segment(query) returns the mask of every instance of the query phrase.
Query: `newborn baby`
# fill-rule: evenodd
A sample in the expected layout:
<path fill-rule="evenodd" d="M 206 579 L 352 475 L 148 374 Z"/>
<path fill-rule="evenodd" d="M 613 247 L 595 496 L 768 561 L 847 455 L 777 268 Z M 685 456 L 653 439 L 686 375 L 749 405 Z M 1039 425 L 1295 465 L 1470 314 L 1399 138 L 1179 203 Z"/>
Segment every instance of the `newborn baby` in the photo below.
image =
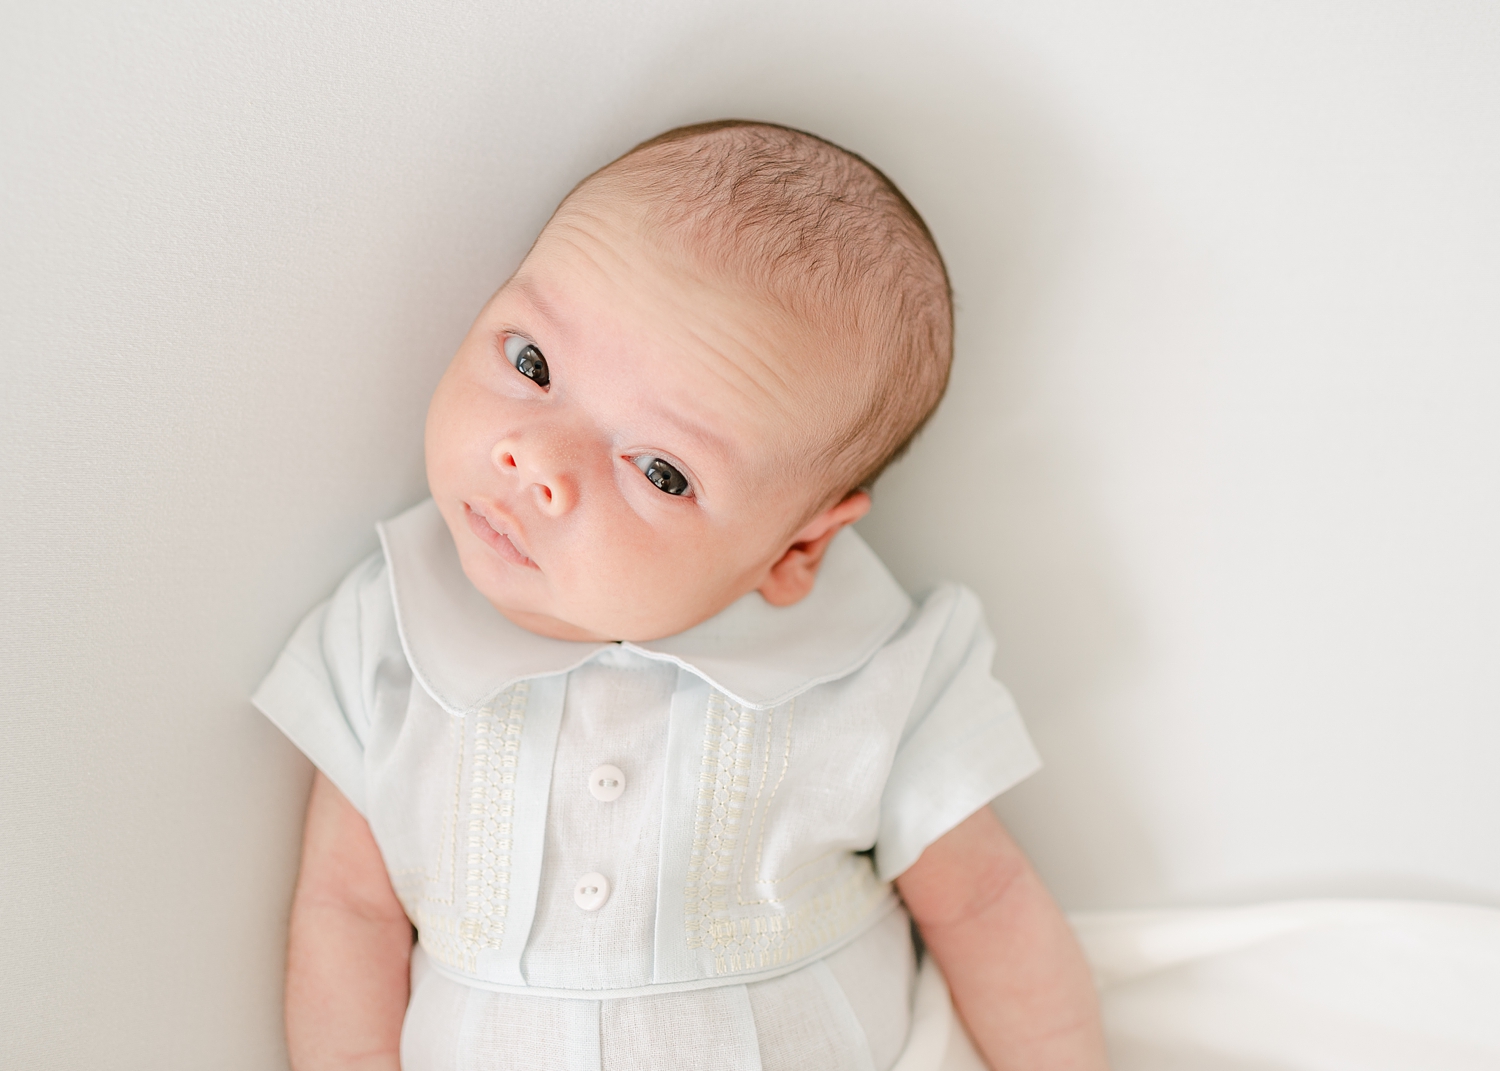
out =
<path fill-rule="evenodd" d="M 382 547 L 301 625 L 254 700 L 317 765 L 291 925 L 286 1017 L 293 1068 L 885 1071 L 901 1058 L 912 1014 L 914 919 L 977 1046 L 994 1069 L 1103 1068 L 1103 1047 L 1089 975 L 1063 918 L 986 804 L 1036 767 L 1036 756 L 1006 693 L 989 675 L 992 646 L 973 595 L 946 585 L 914 605 L 849 526 L 871 508 L 868 487 L 924 423 L 944 392 L 951 355 L 951 309 L 944 267 L 924 223 L 891 183 L 863 160 L 810 135 L 764 123 L 721 122 L 669 131 L 587 178 L 564 200 L 514 275 L 484 307 L 432 398 L 425 437 L 431 499 L 380 527 Z"/>

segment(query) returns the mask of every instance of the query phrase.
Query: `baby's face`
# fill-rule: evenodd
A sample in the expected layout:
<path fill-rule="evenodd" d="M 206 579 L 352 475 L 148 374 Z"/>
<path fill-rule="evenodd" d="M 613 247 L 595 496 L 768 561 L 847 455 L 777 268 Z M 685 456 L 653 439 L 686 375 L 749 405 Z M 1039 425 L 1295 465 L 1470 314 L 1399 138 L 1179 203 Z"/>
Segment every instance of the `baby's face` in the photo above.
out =
<path fill-rule="evenodd" d="M 749 591 L 756 590 L 830 490 L 802 460 L 838 423 L 836 392 L 796 370 L 805 342 L 765 304 L 705 280 L 640 238 L 621 213 L 586 203 L 568 206 L 550 223 L 516 274 L 484 307 L 434 394 L 427 418 L 426 447 L 429 485 L 470 580 L 507 618 L 533 631 L 563 639 L 646 640 L 672 634 L 703 621 Z"/>

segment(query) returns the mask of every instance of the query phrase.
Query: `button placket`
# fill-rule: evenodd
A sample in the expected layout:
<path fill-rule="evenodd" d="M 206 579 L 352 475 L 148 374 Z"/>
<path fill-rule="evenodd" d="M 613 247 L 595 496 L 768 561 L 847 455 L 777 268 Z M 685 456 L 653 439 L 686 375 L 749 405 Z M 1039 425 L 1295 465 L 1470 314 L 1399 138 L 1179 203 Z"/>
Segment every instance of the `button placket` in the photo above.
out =
<path fill-rule="evenodd" d="M 609 880 L 600 872 L 590 872 L 579 878 L 574 889 L 574 903 L 583 910 L 591 912 L 599 910 L 608 900 L 611 890 Z M 623 771 L 611 764 L 602 764 L 589 775 L 588 787 L 590 794 L 598 801 L 608 803 L 617 799 L 624 793 L 625 781 Z"/>

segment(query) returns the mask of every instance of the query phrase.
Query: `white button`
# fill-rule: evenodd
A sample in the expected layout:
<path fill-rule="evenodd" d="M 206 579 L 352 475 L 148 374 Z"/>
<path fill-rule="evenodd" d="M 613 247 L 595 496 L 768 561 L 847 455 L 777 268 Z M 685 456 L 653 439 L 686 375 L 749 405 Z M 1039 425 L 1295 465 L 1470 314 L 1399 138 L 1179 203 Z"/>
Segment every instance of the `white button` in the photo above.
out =
<path fill-rule="evenodd" d="M 578 907 L 586 911 L 598 911 L 607 901 L 610 894 L 610 886 L 607 878 L 598 872 L 591 872 L 579 878 L 574 890 L 574 900 Z"/>
<path fill-rule="evenodd" d="M 624 792 L 625 780 L 622 771 L 614 765 L 605 764 L 598 767 L 589 776 L 589 791 L 594 798 L 603 802 L 613 802 Z"/>

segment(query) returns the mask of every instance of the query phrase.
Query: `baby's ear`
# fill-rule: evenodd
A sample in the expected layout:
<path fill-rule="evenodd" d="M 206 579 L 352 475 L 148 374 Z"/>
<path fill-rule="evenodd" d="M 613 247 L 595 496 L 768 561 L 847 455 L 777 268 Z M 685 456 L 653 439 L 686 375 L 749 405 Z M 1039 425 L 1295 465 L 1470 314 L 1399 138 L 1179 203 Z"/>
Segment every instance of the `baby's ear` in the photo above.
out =
<path fill-rule="evenodd" d="M 813 519 L 798 532 L 782 556 L 771 568 L 758 590 L 765 600 L 773 606 L 790 606 L 805 597 L 812 589 L 827 547 L 842 528 L 862 518 L 870 510 L 871 500 L 867 492 L 860 490 L 851 494 Z"/>

